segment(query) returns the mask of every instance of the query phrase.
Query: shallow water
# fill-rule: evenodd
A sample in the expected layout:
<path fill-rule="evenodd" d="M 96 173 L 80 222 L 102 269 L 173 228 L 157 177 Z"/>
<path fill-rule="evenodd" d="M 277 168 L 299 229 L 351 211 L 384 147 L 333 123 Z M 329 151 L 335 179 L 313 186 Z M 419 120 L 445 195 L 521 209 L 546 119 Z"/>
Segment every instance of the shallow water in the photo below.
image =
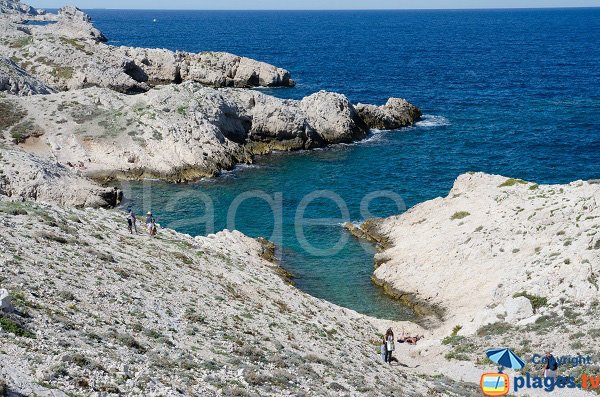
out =
<path fill-rule="evenodd" d="M 318 249 L 333 247 L 340 238 L 348 240 L 341 251 L 331 256 L 316 256 L 307 251 L 296 236 L 294 217 L 303 198 L 313 191 L 330 190 L 344 199 L 351 221 L 361 221 L 360 201 L 371 192 L 385 190 L 399 195 L 408 207 L 447 193 L 457 175 L 472 170 L 501 174 L 544 183 L 559 183 L 600 177 L 600 39 L 600 9 L 561 10 L 276 12 L 186 11 L 89 11 L 95 21 L 114 44 L 148 46 L 195 51 L 222 50 L 263 60 L 289 69 L 298 83 L 297 88 L 261 90 L 280 97 L 300 98 L 322 88 L 344 93 L 354 102 L 384 103 L 388 96 L 401 96 L 420 106 L 427 116 L 415 127 L 393 132 L 375 132 L 364 142 L 309 152 L 279 154 L 258 158 L 255 166 L 242 167 L 217 179 L 186 185 L 171 185 L 160 183 L 130 184 L 126 188 L 139 211 L 151 207 L 162 224 L 190 234 L 209 233 L 203 220 L 203 193 L 212 200 L 215 210 L 214 231 L 227 227 L 227 212 L 234 198 L 249 190 L 262 190 L 272 197 L 277 191 L 282 193 L 282 259 L 285 266 L 298 276 L 296 285 L 314 295 L 377 317 L 410 318 L 410 313 L 371 284 L 372 248 L 348 236 L 339 225 L 341 212 L 331 200 L 319 199 L 307 207 L 306 218 L 330 218 L 322 224 L 308 224 L 303 227 L 307 242 Z M 239 205 L 235 227 L 252 236 L 271 237 L 274 221 L 270 207 L 261 199 L 250 199 Z M 386 216 L 399 212 L 395 201 L 378 198 L 369 207 L 372 216 Z"/>

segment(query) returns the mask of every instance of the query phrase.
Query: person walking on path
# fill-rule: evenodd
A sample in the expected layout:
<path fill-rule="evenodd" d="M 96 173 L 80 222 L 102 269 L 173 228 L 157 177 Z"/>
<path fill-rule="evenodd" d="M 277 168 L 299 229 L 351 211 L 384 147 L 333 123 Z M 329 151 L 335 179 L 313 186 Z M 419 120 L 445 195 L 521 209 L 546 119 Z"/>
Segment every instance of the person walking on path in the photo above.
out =
<path fill-rule="evenodd" d="M 386 332 L 384 339 L 384 343 L 386 348 L 385 362 L 389 364 L 391 364 L 393 352 L 395 349 L 394 340 L 394 336 L 393 332 L 391 328 L 389 328 Z"/>
<path fill-rule="evenodd" d="M 137 219 L 135 213 L 131 207 L 129 207 L 127 211 L 128 211 L 127 218 L 128 223 L 128 227 L 130 234 L 131 232 L 132 235 L 134 230 L 136 234 L 138 233 L 137 228 Z"/>

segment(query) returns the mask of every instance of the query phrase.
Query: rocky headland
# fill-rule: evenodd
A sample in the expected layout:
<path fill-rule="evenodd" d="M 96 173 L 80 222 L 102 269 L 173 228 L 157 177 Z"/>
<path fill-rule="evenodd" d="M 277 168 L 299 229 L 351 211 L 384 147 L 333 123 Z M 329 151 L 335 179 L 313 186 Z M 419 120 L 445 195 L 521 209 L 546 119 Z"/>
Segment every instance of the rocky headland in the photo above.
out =
<path fill-rule="evenodd" d="M 146 91 L 157 85 L 193 81 L 216 87 L 293 86 L 294 82 L 287 71 L 269 64 L 223 52 L 205 52 L 199 53 L 175 52 L 164 49 L 150 49 L 109 45 L 104 43 L 107 39 L 92 23 L 90 17 L 75 7 L 68 6 L 60 9 L 57 15 L 47 13 L 41 17 L 27 13 L 0 13 L 0 54 L 13 60 L 22 68 L 55 90 L 69 90 L 94 86 L 105 87 L 121 92 L 134 93 Z M 16 1 L 9 1 L 13 10 L 27 7 Z M 28 21 L 42 19 L 48 24 L 32 26 Z"/>
<path fill-rule="evenodd" d="M 369 127 L 344 95 L 322 91 L 300 100 L 282 100 L 253 90 L 237 89 L 214 89 L 190 82 L 179 84 L 162 86 L 138 95 L 127 95 L 105 88 L 89 88 L 46 95 L 24 96 L 6 96 L 0 99 L 0 105 L 10 116 L 5 123 L 4 142 L 77 169 L 85 175 L 104 180 L 118 178 L 158 178 L 174 181 L 194 180 L 200 177 L 217 175 L 221 170 L 232 168 L 235 164 L 251 162 L 254 155 L 268 153 L 274 150 L 292 150 L 309 149 L 342 142 L 351 142 L 366 137 Z"/>
<path fill-rule="evenodd" d="M 294 86 L 287 70 L 246 58 L 219 52 L 185 53 L 166 50 L 111 46 L 85 13 L 74 7 L 64 7 L 56 14 L 41 13 L 15 1 L 5 2 L 0 9 L 0 92 L 0 110 L 5 114 L 0 124 L 0 146 L 25 151 L 40 158 L 38 162 L 54 163 L 82 177 L 90 177 L 102 183 L 115 179 L 157 178 L 175 182 L 189 181 L 215 175 L 240 163 L 251 163 L 256 154 L 267 154 L 275 150 L 304 150 L 331 144 L 352 142 L 367 137 L 370 128 L 395 129 L 411 125 L 422 116 L 418 108 L 402 99 L 392 98 L 384 106 L 354 105 L 342 94 L 321 91 L 300 100 L 284 100 L 245 88 L 257 86 Z M 41 25 L 28 23 L 40 19 L 46 22 Z M 12 178 L 11 185 L 15 186 L 20 181 Z M 16 158 L 12 166 L 19 168 Z"/>

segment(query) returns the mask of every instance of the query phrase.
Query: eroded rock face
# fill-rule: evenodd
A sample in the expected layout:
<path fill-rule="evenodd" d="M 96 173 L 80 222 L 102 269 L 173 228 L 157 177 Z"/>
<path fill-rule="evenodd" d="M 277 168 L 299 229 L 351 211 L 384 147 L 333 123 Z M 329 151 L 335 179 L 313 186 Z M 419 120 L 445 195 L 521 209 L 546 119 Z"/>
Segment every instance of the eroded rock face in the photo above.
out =
<path fill-rule="evenodd" d="M 135 96 L 121 94 L 108 89 L 94 88 L 55 94 L 43 97 L 5 98 L 4 106 L 20 115 L 19 124 L 28 123 L 39 127 L 43 133 L 37 146 L 49 158 L 56 159 L 62 164 L 82 164 L 81 173 L 97 178 L 160 178 L 175 181 L 193 180 L 205 176 L 212 176 L 239 163 L 251 162 L 254 154 L 268 153 L 274 150 L 298 150 L 357 140 L 366 136 L 368 128 L 345 96 L 323 91 L 299 100 L 285 100 L 263 94 L 257 91 L 231 88 L 219 89 L 208 88 L 196 83 L 186 82 L 179 85 L 164 86 Z M 17 127 L 8 125 L 7 134 L 11 136 Z"/>
<path fill-rule="evenodd" d="M 0 163 L 2 171 L 0 175 L 0 195 L 21 199 L 54 203 L 64 206 L 79 207 L 114 207 L 120 201 L 120 193 L 113 188 L 104 188 L 94 183 L 65 166 L 45 160 L 20 150 L 0 149 Z"/>
<path fill-rule="evenodd" d="M 93 25 L 89 16 L 75 7 L 62 7 L 57 16 L 49 15 L 45 19 L 56 19 L 55 23 L 39 26 L 31 26 L 24 23 L 25 18 L 16 19 L 0 16 L 0 54 L 13 59 L 20 66 L 54 89 L 59 90 L 71 90 L 93 86 L 106 87 L 123 93 L 137 93 L 149 90 L 152 86 L 189 80 L 214 87 L 294 86 L 288 71 L 263 62 L 223 52 L 203 52 L 199 53 L 175 52 L 164 49 L 150 49 L 130 47 L 117 47 L 104 44 L 106 37 Z"/>
<path fill-rule="evenodd" d="M 40 81 L 33 77 L 11 60 L 4 57 L 0 57 L 0 92 L 4 91 L 10 94 L 15 95 L 24 96 L 40 94 L 48 94 L 54 92 L 53 90 Z"/>
<path fill-rule="evenodd" d="M 356 109 L 359 115 L 370 128 L 386 130 L 395 129 L 411 125 L 421 117 L 421 111 L 415 106 L 404 99 L 396 98 L 389 98 L 385 105 L 378 106 L 366 104 L 357 104 Z"/>

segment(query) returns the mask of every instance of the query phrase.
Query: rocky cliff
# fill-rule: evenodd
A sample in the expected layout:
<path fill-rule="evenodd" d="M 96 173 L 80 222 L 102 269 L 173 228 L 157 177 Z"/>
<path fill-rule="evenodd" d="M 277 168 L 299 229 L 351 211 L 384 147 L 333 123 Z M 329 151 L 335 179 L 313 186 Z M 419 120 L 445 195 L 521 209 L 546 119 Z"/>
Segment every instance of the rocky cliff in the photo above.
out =
<path fill-rule="evenodd" d="M 32 76 L 22 68 L 18 66 L 15 62 L 8 58 L 0 56 L 0 92 L 6 92 L 12 95 L 26 96 L 30 95 L 54 93 L 54 91 L 44 83 Z"/>
<path fill-rule="evenodd" d="M 14 199 L 39 201 L 73 207 L 115 207 L 121 199 L 120 193 L 115 188 L 105 188 L 98 185 L 69 168 L 22 151 L 9 149 L 0 149 L 0 196 L 6 196 Z"/>
<path fill-rule="evenodd" d="M 19 16 L 19 15 L 32 16 L 41 15 L 45 14 L 45 11 L 40 9 L 36 9 L 28 5 L 24 4 L 19 1 L 13 0 L 0 0 L 0 14 L 10 15 L 14 15 Z"/>

